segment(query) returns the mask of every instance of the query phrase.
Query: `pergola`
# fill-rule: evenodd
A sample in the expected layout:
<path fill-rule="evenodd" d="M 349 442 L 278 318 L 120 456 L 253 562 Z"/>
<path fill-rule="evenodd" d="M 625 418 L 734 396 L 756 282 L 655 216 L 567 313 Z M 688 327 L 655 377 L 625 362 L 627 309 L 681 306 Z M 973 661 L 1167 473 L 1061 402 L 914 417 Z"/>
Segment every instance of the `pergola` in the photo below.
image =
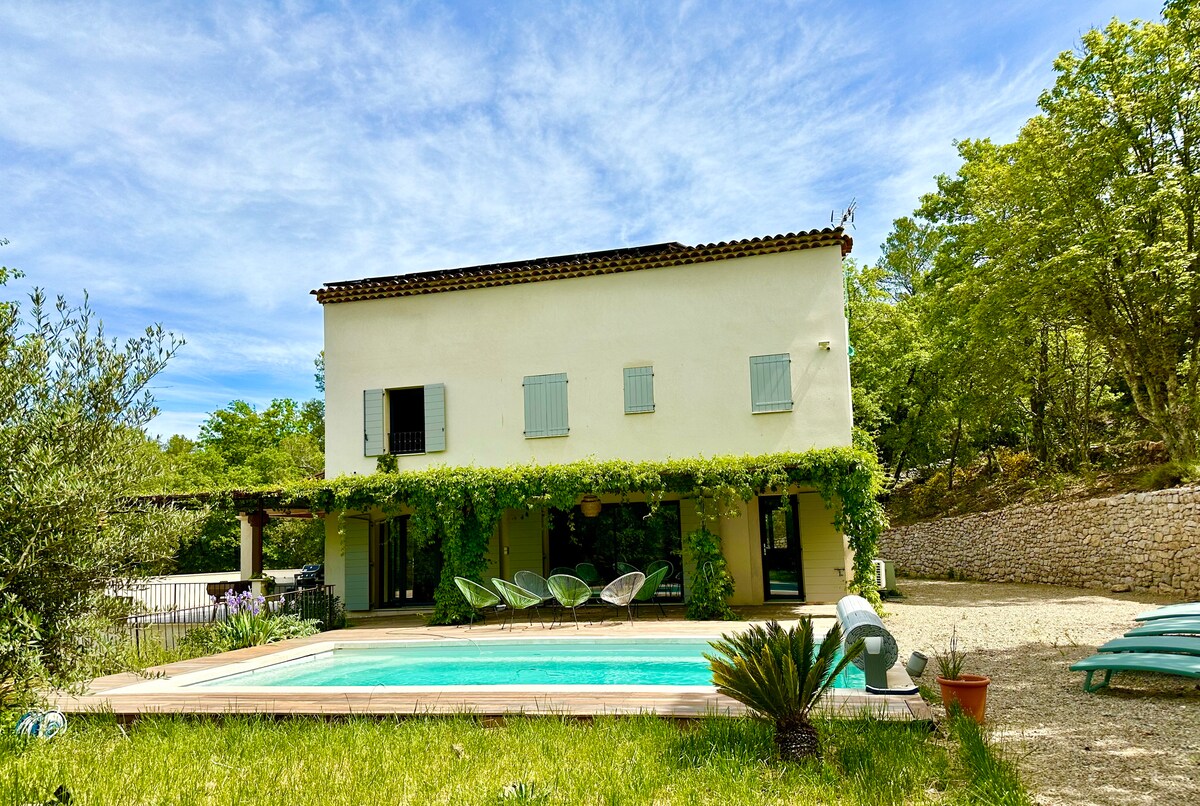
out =
<path fill-rule="evenodd" d="M 278 492 L 266 491 L 234 491 L 230 493 L 212 493 L 206 492 L 142 497 L 142 500 L 150 501 L 158 505 L 190 508 L 209 505 L 227 496 L 231 500 L 240 524 L 240 547 L 239 560 L 240 580 L 250 580 L 263 577 L 263 533 L 265 525 L 272 519 L 294 518 L 305 519 L 320 517 L 323 513 L 314 511 L 306 502 L 281 503 L 281 496 Z"/>

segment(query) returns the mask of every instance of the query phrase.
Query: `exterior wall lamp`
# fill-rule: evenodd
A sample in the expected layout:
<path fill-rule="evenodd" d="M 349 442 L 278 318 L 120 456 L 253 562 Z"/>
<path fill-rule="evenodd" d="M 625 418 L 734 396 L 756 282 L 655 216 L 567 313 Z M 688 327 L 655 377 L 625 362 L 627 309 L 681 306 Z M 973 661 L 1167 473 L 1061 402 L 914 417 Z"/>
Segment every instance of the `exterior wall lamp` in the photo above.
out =
<path fill-rule="evenodd" d="M 829 340 L 823 340 L 818 342 L 818 348 L 824 351 L 828 351 L 832 348 L 830 346 L 831 344 Z"/>

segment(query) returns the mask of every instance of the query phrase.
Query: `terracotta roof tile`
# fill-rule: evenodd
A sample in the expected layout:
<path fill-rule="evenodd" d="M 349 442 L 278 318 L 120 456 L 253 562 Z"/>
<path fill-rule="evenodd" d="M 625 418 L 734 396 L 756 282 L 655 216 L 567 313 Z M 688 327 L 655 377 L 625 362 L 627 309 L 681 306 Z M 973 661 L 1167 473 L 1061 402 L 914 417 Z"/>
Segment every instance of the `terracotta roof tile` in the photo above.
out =
<path fill-rule="evenodd" d="M 312 292 L 321 304 L 414 295 L 632 271 L 839 245 L 843 256 L 851 251 L 853 239 L 840 228 L 826 228 L 819 230 L 692 246 L 673 242 L 519 261 L 327 283 Z"/>

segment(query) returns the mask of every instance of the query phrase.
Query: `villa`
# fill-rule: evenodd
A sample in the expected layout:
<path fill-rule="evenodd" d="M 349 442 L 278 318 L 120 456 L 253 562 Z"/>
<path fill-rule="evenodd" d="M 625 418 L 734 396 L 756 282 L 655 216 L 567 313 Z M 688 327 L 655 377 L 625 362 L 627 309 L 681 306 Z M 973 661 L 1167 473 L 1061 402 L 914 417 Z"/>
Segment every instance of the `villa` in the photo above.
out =
<path fill-rule="evenodd" d="M 326 480 L 393 467 L 401 471 L 443 466 L 555 465 L 590 459 L 641 461 L 790 452 L 850 446 L 852 420 L 842 261 L 853 241 L 839 228 L 695 246 L 669 243 L 325 284 L 313 293 L 324 308 L 326 388 Z M 793 487 L 788 508 L 779 495 L 760 495 L 708 526 L 719 535 L 736 587 L 731 604 L 757 604 L 774 599 L 830 603 L 845 593 L 853 557 L 822 498 L 811 488 Z M 700 526 L 696 506 L 667 497 L 653 518 L 644 502 L 601 495 L 599 504 L 569 512 L 542 509 L 506 511 L 488 545 L 488 575 L 510 579 L 521 569 L 543 574 L 586 560 L 609 565 L 633 544 L 675 563 L 683 596 L 695 571 L 681 550 L 681 536 Z M 427 603 L 440 574 L 440 548 L 409 539 L 406 516 L 366 510 L 327 518 L 325 577 L 353 611 Z M 243 514 L 243 573 L 253 569 L 262 520 Z M 654 532 L 630 542 L 630 531 Z"/>

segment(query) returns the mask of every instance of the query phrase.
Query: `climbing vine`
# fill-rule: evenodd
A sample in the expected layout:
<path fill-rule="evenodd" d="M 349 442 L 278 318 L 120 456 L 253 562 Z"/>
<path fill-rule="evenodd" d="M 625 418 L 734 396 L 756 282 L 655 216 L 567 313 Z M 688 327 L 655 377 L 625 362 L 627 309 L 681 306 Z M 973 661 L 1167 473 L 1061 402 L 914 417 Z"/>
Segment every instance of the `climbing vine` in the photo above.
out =
<path fill-rule="evenodd" d="M 686 612 L 687 618 L 698 620 L 734 620 L 736 616 L 728 604 L 728 599 L 734 590 L 734 578 L 729 574 L 727 563 L 723 553 L 720 537 L 702 526 L 684 537 L 684 547 L 694 564 L 696 571 L 691 586 Z"/>
<path fill-rule="evenodd" d="M 440 466 L 416 471 L 386 472 L 296 483 L 284 488 L 260 492 L 282 505 L 302 505 L 326 512 L 380 511 L 386 516 L 410 513 L 409 528 L 441 545 L 443 557 L 442 576 L 436 591 L 432 622 L 442 624 L 466 621 L 470 611 L 452 582 L 455 575 L 479 579 L 486 569 L 488 543 L 506 509 L 531 510 L 539 507 L 570 509 L 587 493 L 644 498 L 654 510 L 668 495 L 692 500 L 702 524 L 736 512 L 740 504 L 760 494 L 780 494 L 794 484 L 814 488 L 832 511 L 834 524 L 845 534 L 855 554 L 852 590 L 876 600 L 870 563 L 886 520 L 876 498 L 879 488 L 879 471 L 873 454 L 858 448 L 829 448 L 797 453 L 673 460 L 661 462 L 585 461 L 562 465 L 516 465 L 494 468 Z M 700 537 L 689 536 L 690 551 L 719 571 L 708 588 L 715 598 L 726 599 L 732 590 L 718 541 L 713 549 L 702 528 Z M 693 599 L 700 593 L 693 582 Z"/>

